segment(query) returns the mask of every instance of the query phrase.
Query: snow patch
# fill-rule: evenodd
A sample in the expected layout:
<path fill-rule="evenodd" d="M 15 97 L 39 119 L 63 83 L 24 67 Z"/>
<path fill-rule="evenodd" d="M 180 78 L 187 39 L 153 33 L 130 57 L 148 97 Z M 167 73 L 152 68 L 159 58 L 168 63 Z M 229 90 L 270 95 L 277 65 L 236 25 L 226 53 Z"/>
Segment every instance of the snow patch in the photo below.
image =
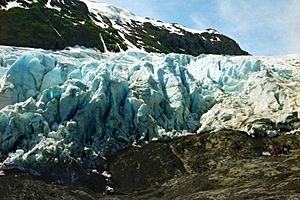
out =
<path fill-rule="evenodd" d="M 4 10 L 9 10 L 11 8 L 18 7 L 23 8 L 22 4 L 16 1 L 10 1 L 8 2 L 7 3 L 7 4 L 4 8 Z M 3 9 L 3 7 L 0 8 Z"/>
<path fill-rule="evenodd" d="M 108 52 L 108 49 L 107 48 L 104 40 L 101 33 L 99 33 L 99 36 L 102 43 L 104 49 L 104 53 Z"/>
<path fill-rule="evenodd" d="M 113 6 L 109 4 L 105 3 L 101 3 L 97 1 L 91 0 L 82 0 L 88 7 L 90 12 L 95 16 L 94 23 L 102 28 L 106 28 L 110 25 L 103 21 L 102 16 L 104 16 L 108 18 L 113 27 L 119 31 L 119 35 L 124 39 L 126 44 L 131 48 L 136 49 L 137 47 L 127 40 L 123 35 L 131 35 L 132 31 L 129 27 L 133 27 L 137 24 L 142 27 L 144 23 L 149 23 L 158 28 L 168 30 L 171 34 L 175 34 L 183 36 L 185 32 L 189 32 L 195 34 L 200 34 L 207 33 L 211 35 L 220 35 L 222 34 L 213 29 L 208 29 L 201 31 L 190 29 L 175 23 L 169 24 L 171 23 L 166 23 L 153 19 L 147 17 L 143 17 L 137 16 L 130 12 L 122 8 Z M 220 41 L 220 38 L 216 37 L 215 39 L 211 39 L 211 41 Z M 201 37 L 205 40 L 207 38 Z"/>
<path fill-rule="evenodd" d="M 51 0 L 48 0 L 46 4 L 46 7 L 50 9 L 54 9 L 58 11 L 59 12 L 61 12 L 61 8 L 56 6 L 52 6 L 51 4 Z"/>

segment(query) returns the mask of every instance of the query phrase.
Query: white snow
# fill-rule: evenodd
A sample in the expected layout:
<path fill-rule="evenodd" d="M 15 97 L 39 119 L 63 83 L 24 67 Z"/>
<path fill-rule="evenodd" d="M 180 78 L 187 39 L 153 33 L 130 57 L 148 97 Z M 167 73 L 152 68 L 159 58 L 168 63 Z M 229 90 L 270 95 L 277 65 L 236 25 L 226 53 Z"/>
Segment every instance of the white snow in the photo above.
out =
<path fill-rule="evenodd" d="M 4 8 L 5 10 L 9 10 L 11 8 L 15 7 L 19 7 L 23 8 L 22 4 L 17 2 L 18 1 L 11 1 L 7 2 L 6 8 L 5 6 Z M 3 9 L 3 7 L 0 8 Z"/>
<path fill-rule="evenodd" d="M 99 36 L 103 46 L 105 54 L 107 51 L 108 53 L 108 50 L 106 46 L 105 42 L 100 32 L 99 35 Z"/>
<path fill-rule="evenodd" d="M 2 135 L 2 154 L 7 155 L 17 143 L 20 150 L 6 159 L 5 164 L 32 168 L 33 162 L 36 169 L 41 169 L 56 158 L 63 159 L 70 159 L 70 155 L 77 155 L 76 159 L 89 164 L 92 170 L 94 158 L 105 156 L 128 145 L 198 133 L 228 129 L 244 131 L 249 134 L 273 136 L 283 131 L 293 133 L 300 129 L 300 55 L 273 57 L 202 55 L 197 57 L 181 54 L 158 54 L 132 50 L 124 52 L 100 54 L 92 49 L 86 49 L 78 47 L 55 52 L 42 50 L 0 46 L 0 59 L 5 65 L 6 72 L 1 74 L 0 91 L 0 131 Z M 75 154 L 79 150 L 84 153 L 85 157 Z"/>
<path fill-rule="evenodd" d="M 48 0 L 46 4 L 47 9 L 48 8 L 57 10 L 59 13 L 61 10 L 61 8 L 56 6 L 53 6 L 49 3 L 51 3 L 51 0 Z"/>
<path fill-rule="evenodd" d="M 214 29 L 210 28 L 206 29 L 205 30 L 205 31 L 211 34 L 221 35 L 221 33 Z"/>
<path fill-rule="evenodd" d="M 147 17 L 143 17 L 137 16 L 130 12 L 122 8 L 110 5 L 111 4 L 103 3 L 93 0 L 82 0 L 88 7 L 90 12 L 94 14 L 97 20 L 94 20 L 95 24 L 103 28 L 108 28 L 106 27 L 110 26 L 103 21 L 102 16 L 107 17 L 110 21 L 113 27 L 118 30 L 120 35 L 124 39 L 126 44 L 128 44 L 128 47 L 132 49 L 136 49 L 137 47 L 127 40 L 124 35 L 131 35 L 132 30 L 127 27 L 133 26 L 133 22 L 141 26 L 145 23 L 150 23 L 154 26 L 159 28 L 168 30 L 172 34 L 184 35 L 184 32 L 188 32 L 196 34 L 208 33 L 212 35 L 220 35 L 222 34 L 213 29 L 208 29 L 201 31 L 191 29 L 175 23 L 171 24 L 170 23 L 166 23 L 153 19 Z M 210 40 L 215 41 L 221 41 L 218 37 Z M 201 37 L 205 40 L 207 38 Z"/>
<path fill-rule="evenodd" d="M 61 35 L 57 30 L 58 29 L 53 28 L 55 32 L 56 32 L 59 37 L 63 37 Z"/>
<path fill-rule="evenodd" d="M 6 6 L 1 6 L 0 4 L 0 11 L 1 9 L 8 10 L 12 8 L 17 7 L 18 7 L 26 9 L 27 9 L 29 8 L 25 6 L 25 7 L 21 4 L 23 3 L 20 3 L 15 0 L 13 1 L 8 1 Z M 26 4 L 30 4 L 38 2 L 38 0 L 23 0 Z"/>

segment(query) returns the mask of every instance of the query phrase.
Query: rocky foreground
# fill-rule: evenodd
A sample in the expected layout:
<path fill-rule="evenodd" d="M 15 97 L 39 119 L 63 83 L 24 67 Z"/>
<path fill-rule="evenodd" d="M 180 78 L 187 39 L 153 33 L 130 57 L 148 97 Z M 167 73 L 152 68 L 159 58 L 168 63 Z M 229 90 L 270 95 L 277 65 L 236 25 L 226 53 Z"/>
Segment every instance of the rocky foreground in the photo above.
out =
<path fill-rule="evenodd" d="M 6 176 L 0 176 L 0 199 L 110 199 L 300 199 L 300 136 L 296 134 L 292 135 L 284 135 L 274 138 L 261 137 L 257 138 L 251 137 L 242 132 L 224 131 L 220 132 L 182 137 L 166 143 L 152 142 L 141 147 L 133 147 L 118 153 L 118 155 L 109 159 L 108 174 L 113 175 L 108 181 L 97 179 L 97 175 L 88 177 L 81 185 L 59 185 L 30 176 L 16 170 L 5 171 Z M 282 143 L 290 146 L 290 153 L 285 156 L 274 156 L 274 147 Z M 115 189 L 113 194 L 105 194 L 105 189 L 107 185 Z M 263 156 L 267 152 L 271 153 L 271 156 Z"/>

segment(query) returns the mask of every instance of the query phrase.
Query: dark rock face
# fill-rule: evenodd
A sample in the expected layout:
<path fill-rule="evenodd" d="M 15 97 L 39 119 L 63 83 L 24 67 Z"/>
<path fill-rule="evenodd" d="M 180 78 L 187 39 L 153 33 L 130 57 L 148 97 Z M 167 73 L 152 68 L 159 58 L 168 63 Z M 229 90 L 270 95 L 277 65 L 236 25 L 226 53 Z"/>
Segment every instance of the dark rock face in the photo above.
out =
<path fill-rule="evenodd" d="M 84 187 L 72 186 L 59 186 L 47 183 L 44 181 L 31 176 L 25 173 L 21 172 L 12 172 L 5 176 L 0 177 L 0 199 L 11 200 L 19 200 L 24 199 L 37 200 L 41 200 L 45 199 L 50 200 L 61 200 L 65 199 L 84 200 L 88 200 L 99 199 L 99 194 L 97 194 L 91 190 Z"/>
<path fill-rule="evenodd" d="M 22 7 L 13 7 L 8 10 L 0 9 L 0 45 L 6 45 L 28 47 L 51 49 L 63 49 L 68 46 L 81 45 L 87 47 L 96 48 L 103 52 L 104 48 L 100 35 L 104 41 L 108 51 L 117 52 L 128 48 L 126 40 L 131 43 L 136 47 L 150 52 L 171 53 L 182 53 L 194 55 L 198 55 L 202 53 L 213 54 L 242 55 L 248 55 L 247 51 L 243 51 L 235 41 L 213 30 L 208 30 L 201 33 L 192 33 L 173 23 L 171 27 L 181 31 L 179 34 L 171 32 L 170 27 L 160 27 L 154 23 L 146 22 L 142 22 L 131 20 L 131 23 L 125 22 L 117 22 L 125 31 L 117 30 L 112 23 L 112 19 L 100 14 L 97 16 L 89 10 L 85 3 L 77 0 L 51 0 L 49 5 L 57 9 L 47 7 L 48 0 L 27 1 L 17 0 L 4 0 L 0 2 L 0 7 L 5 8 L 8 1 L 17 1 Z M 103 23 L 106 28 L 100 27 L 98 23 Z"/>
<path fill-rule="evenodd" d="M 167 144 L 155 143 L 151 143 L 148 145 L 144 146 L 142 152 L 140 149 L 136 148 L 131 149 L 127 152 L 118 156 L 117 156 L 116 160 L 111 161 L 112 163 L 110 167 L 111 174 L 114 174 L 113 181 L 115 185 L 119 190 L 120 193 L 129 193 L 135 190 L 140 190 L 149 188 L 149 187 L 157 185 L 158 186 L 166 181 L 184 173 L 186 171 L 181 160 L 173 153 L 171 148 Z"/>
<path fill-rule="evenodd" d="M 24 173 L 13 171 L 6 171 L 6 176 L 0 176 L 0 199 L 104 199 L 298 199 L 300 190 L 300 170 L 299 166 L 300 144 L 300 135 L 285 135 L 274 138 L 259 137 L 254 139 L 243 132 L 227 131 L 212 133 L 182 137 L 166 143 L 152 142 L 141 147 L 134 147 L 124 150 L 108 160 L 109 172 L 112 176 L 109 185 L 114 188 L 115 194 L 106 195 L 102 193 L 106 184 L 102 177 L 96 176 L 82 179 L 82 185 L 67 185 L 61 186 L 46 183 L 40 179 L 34 178 Z M 291 148 L 287 156 L 274 156 L 274 148 L 280 144 L 286 144 Z M 79 168 L 73 165 L 67 164 L 64 168 L 70 172 Z M 271 156 L 263 156 L 262 152 L 270 152 Z M 56 171 L 58 176 L 60 170 Z"/>
<path fill-rule="evenodd" d="M 140 48 L 142 47 L 146 49 L 147 51 L 152 52 L 171 53 L 169 52 L 178 53 L 183 53 L 192 55 L 196 56 L 202 53 L 211 54 L 241 55 L 249 55 L 249 53 L 241 49 L 235 41 L 224 35 L 218 34 L 215 30 L 211 29 L 206 29 L 212 33 L 207 32 L 199 33 L 192 33 L 185 30 L 181 28 L 181 34 L 171 33 L 168 29 L 164 29 L 156 27 L 152 24 L 147 22 L 142 24 L 134 23 L 132 27 L 129 27 L 129 31 L 131 28 L 131 35 L 125 34 L 125 36 L 128 40 L 135 44 Z M 142 41 L 143 45 L 138 43 L 139 39 Z M 177 27 L 175 24 L 172 26 Z"/>

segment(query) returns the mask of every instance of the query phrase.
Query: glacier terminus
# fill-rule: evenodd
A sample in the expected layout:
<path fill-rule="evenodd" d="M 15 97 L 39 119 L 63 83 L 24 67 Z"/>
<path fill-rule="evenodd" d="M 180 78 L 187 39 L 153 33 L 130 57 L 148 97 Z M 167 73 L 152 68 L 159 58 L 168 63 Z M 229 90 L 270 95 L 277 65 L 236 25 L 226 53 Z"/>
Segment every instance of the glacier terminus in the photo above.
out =
<path fill-rule="evenodd" d="M 0 46 L 0 133 L 5 166 L 16 166 L 42 173 L 50 162 L 74 159 L 92 169 L 97 166 L 97 158 L 106 156 L 131 145 L 145 143 L 155 140 L 164 141 L 187 134 L 197 134 L 222 130 L 234 130 L 243 131 L 253 136 L 275 136 L 280 133 L 292 134 L 300 131 L 300 55 L 294 55 L 271 57 L 210 55 L 202 54 L 196 57 L 183 54 L 174 54 L 149 53 L 139 50 L 129 50 L 118 53 L 101 53 L 96 50 L 77 47 L 68 48 L 58 51 L 2 46 Z"/>

